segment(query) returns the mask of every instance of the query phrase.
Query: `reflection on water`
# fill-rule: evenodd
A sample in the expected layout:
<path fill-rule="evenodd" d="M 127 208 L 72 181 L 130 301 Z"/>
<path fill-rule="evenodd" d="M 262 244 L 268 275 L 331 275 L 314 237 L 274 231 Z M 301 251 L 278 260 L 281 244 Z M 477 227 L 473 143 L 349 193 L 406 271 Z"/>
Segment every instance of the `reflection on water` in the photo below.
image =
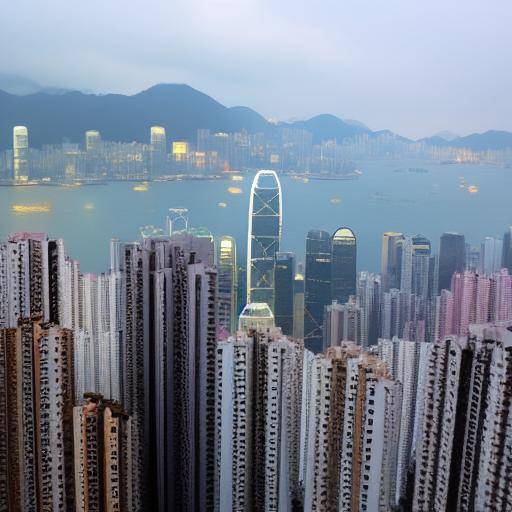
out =
<path fill-rule="evenodd" d="M 41 203 L 37 204 L 11 204 L 11 210 L 14 214 L 23 215 L 30 214 L 49 213 L 51 210 L 51 205 L 48 203 Z"/>

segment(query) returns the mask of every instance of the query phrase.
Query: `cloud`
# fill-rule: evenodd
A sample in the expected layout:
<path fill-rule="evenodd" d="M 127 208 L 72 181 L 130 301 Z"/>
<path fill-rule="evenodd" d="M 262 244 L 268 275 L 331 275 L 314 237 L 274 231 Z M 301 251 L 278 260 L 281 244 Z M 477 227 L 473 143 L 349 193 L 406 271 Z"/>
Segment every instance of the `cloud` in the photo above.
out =
<path fill-rule="evenodd" d="M 132 93 L 158 82 L 185 82 L 210 94 L 227 104 L 243 104 L 254 107 L 267 116 L 304 117 L 324 112 L 360 119 L 375 128 L 390 128 L 415 137 L 448 128 L 462 133 L 493 128 L 512 129 L 512 109 L 509 91 L 512 85 L 511 55 L 512 37 L 507 25 L 512 7 L 506 0 L 451 2 L 437 0 L 421 3 L 404 0 L 323 0 L 315 2 L 303 0 L 166 0 L 52 1 L 23 0 L 4 4 L 0 21 L 0 46 L 0 71 L 27 76 L 45 84 L 96 90 Z"/>

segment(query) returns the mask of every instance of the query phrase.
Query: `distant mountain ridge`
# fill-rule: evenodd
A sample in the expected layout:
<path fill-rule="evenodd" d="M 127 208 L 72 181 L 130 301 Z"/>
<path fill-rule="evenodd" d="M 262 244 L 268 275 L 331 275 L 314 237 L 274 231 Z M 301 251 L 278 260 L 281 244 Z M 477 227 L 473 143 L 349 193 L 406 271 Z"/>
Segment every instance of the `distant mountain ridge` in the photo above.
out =
<path fill-rule="evenodd" d="M 111 94 L 100 95 L 56 89 L 19 95 L 0 90 L 0 149 L 10 148 L 12 144 L 12 126 L 25 124 L 29 129 L 29 139 L 31 147 L 40 147 L 44 144 L 57 144 L 65 140 L 72 142 L 83 142 L 85 130 L 98 129 L 105 140 L 128 142 L 136 141 L 145 142 L 149 140 L 149 127 L 155 125 L 164 126 L 169 139 L 195 141 L 197 129 L 205 128 L 215 132 L 236 132 L 241 131 L 270 133 L 277 127 L 252 109 L 244 106 L 226 107 L 211 97 L 185 84 L 159 84 L 133 95 Z M 386 133 L 397 136 L 386 130 L 374 132 L 358 121 L 341 119 L 331 114 L 320 114 L 308 120 L 280 123 L 276 126 L 302 129 L 312 132 L 314 142 L 331 139 L 341 140 L 364 133 L 371 137 Z M 449 141 L 439 136 L 421 139 L 427 143 L 443 146 L 466 147 L 477 150 L 512 148 L 512 133 L 500 131 L 491 131 L 457 138 Z M 38 87 L 34 82 L 26 81 L 25 88 Z M 400 137 L 404 142 L 410 139 Z"/>

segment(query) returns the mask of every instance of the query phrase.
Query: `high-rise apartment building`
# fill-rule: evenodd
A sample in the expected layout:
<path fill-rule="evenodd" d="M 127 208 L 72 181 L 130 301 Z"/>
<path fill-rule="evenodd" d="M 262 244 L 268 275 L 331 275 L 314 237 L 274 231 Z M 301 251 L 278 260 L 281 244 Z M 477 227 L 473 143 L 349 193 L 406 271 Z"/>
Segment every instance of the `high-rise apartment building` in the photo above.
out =
<path fill-rule="evenodd" d="M 416 449 L 415 482 L 412 509 L 419 511 L 441 510 L 476 511 L 507 510 L 512 507 L 512 500 L 509 491 L 508 475 L 512 468 L 509 445 L 506 440 L 510 434 L 510 380 L 512 376 L 512 339 L 509 322 L 496 325 L 491 324 L 471 326 L 467 339 L 446 337 L 443 341 L 432 344 L 427 360 L 421 416 Z"/>
<path fill-rule="evenodd" d="M 73 408 L 75 489 L 75 511 L 80 512 L 127 512 L 132 510 L 131 495 L 131 477 L 133 469 L 130 454 L 131 432 L 131 418 L 125 414 L 119 403 L 103 399 L 102 395 L 86 393 L 84 404 Z"/>
<path fill-rule="evenodd" d="M 248 335 L 243 333 L 217 344 L 217 362 L 216 415 L 215 422 L 217 426 L 216 443 L 217 462 L 216 467 L 216 511 L 235 511 L 268 510 L 291 511 L 300 497 L 299 482 L 299 444 L 302 373 L 302 348 L 300 344 L 286 338 L 279 329 L 273 328 L 264 333 L 255 331 Z"/>
<path fill-rule="evenodd" d="M 42 322 L 34 316 L 32 320 L 20 318 L 18 328 L 0 328 L 0 510 L 14 511 L 37 510 L 72 510 L 74 506 L 73 442 L 72 414 L 74 402 L 73 331 Z"/>
<path fill-rule="evenodd" d="M 317 356 L 313 362 L 309 406 L 311 410 L 309 417 L 304 484 L 305 488 L 304 510 L 390 510 L 394 502 L 396 453 L 401 385 L 391 379 L 386 366 L 376 358 L 365 353 L 352 343 L 345 343 L 338 347 L 329 348 L 325 355 Z"/>
<path fill-rule="evenodd" d="M 361 332 L 362 312 L 360 306 L 353 299 L 341 305 L 335 301 L 330 305 L 326 306 L 324 312 L 323 341 L 323 353 L 330 347 L 339 346 L 345 341 L 350 341 L 356 344 L 361 344 Z"/>
<path fill-rule="evenodd" d="M 331 246 L 332 253 L 331 264 L 331 300 L 335 300 L 340 303 L 344 303 L 348 301 L 350 296 L 356 295 L 356 269 L 357 249 L 356 238 L 352 230 L 346 227 L 341 227 L 333 234 Z"/>
<path fill-rule="evenodd" d="M 402 385 L 402 393 L 400 399 L 399 427 L 397 432 L 398 440 L 396 471 L 394 477 L 396 484 L 394 500 L 397 507 L 405 503 L 408 497 L 407 492 L 411 488 L 414 475 L 410 473 L 413 466 L 414 444 L 419 426 L 418 420 L 420 416 L 419 405 L 423 397 L 422 377 L 426 368 L 426 361 L 429 351 L 430 344 L 422 342 L 403 340 L 396 337 L 391 340 L 379 339 L 378 344 L 378 354 L 380 359 L 387 364 L 392 377 Z"/>
<path fill-rule="evenodd" d="M 305 348 L 316 354 L 322 351 L 324 307 L 331 303 L 331 266 L 332 256 L 330 235 L 326 231 L 312 230 L 307 233 L 306 242 L 305 286 L 304 333 Z"/>
<path fill-rule="evenodd" d="M 164 511 L 172 509 L 185 511 L 211 510 L 213 506 L 214 472 L 215 355 L 217 316 L 217 271 L 201 260 L 201 254 L 209 255 L 204 246 L 204 240 L 181 234 L 175 238 L 148 238 L 140 242 L 125 245 L 123 300 L 125 307 L 123 369 L 123 405 L 132 417 L 133 499 L 133 511 L 149 510 Z"/>
<path fill-rule="evenodd" d="M 280 248 L 282 215 L 282 199 L 280 182 L 275 172 L 263 170 L 257 173 L 253 180 L 250 195 L 247 249 L 247 303 L 256 302 L 267 303 L 273 311 L 274 305 L 274 273 L 275 257 Z"/>

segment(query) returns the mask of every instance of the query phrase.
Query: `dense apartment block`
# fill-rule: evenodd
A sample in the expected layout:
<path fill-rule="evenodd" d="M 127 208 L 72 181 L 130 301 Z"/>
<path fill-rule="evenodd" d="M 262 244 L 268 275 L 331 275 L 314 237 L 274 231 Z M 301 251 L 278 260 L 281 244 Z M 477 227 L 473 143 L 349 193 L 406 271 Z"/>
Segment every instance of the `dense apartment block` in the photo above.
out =
<path fill-rule="evenodd" d="M 216 426 L 216 510 L 223 512 L 236 511 L 268 510 L 291 511 L 300 502 L 299 475 L 300 416 L 302 377 L 302 345 L 284 336 L 278 328 L 271 328 L 264 333 L 253 331 L 237 335 L 219 343 L 217 347 Z"/>
<path fill-rule="evenodd" d="M 213 510 L 214 477 L 215 356 L 217 317 L 217 272 L 203 259 L 214 253 L 204 246 L 207 240 L 181 234 L 175 238 L 148 238 L 139 243 L 126 244 L 124 254 L 124 272 L 123 301 L 124 307 L 123 404 L 132 418 L 132 442 L 134 499 L 133 511 L 146 510 Z"/>
<path fill-rule="evenodd" d="M 427 360 L 421 416 L 417 442 L 413 510 L 424 511 L 436 510 L 443 511 L 472 511 L 511 510 L 512 503 L 509 487 L 509 476 L 512 469 L 510 446 L 511 419 L 510 410 L 512 382 L 512 331 L 510 322 L 471 326 L 467 337 L 447 337 L 443 341 L 432 344 Z"/>
<path fill-rule="evenodd" d="M 73 460 L 73 436 L 72 419 L 74 400 L 73 347 L 72 331 L 36 320 L 20 319 L 18 327 L 0 329 L 0 472 L 0 510 L 12 512 L 43 510 L 59 511 L 72 510 L 74 505 Z"/>
<path fill-rule="evenodd" d="M 101 395 L 86 393 L 83 405 L 74 407 L 73 414 L 74 444 L 75 498 L 77 512 L 128 512 L 132 510 L 131 495 L 132 462 L 130 449 L 131 433 L 131 418 L 126 415 L 119 403 L 104 399 Z"/>
<path fill-rule="evenodd" d="M 314 511 L 341 510 L 389 510 L 394 502 L 397 434 L 400 418 L 401 385 L 392 379 L 385 364 L 352 343 L 342 343 L 341 346 L 328 349 L 325 355 L 318 355 L 312 363 L 310 407 L 308 433 L 302 438 L 307 439 L 304 483 L 305 493 L 304 510 Z"/>

